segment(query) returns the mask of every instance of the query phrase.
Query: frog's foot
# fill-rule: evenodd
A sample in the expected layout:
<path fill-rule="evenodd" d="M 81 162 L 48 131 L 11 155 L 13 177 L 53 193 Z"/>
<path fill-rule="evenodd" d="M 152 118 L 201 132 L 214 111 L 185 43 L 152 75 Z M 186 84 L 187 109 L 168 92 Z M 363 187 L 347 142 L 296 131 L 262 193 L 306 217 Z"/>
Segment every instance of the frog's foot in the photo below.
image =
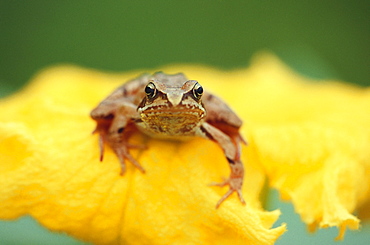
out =
<path fill-rule="evenodd" d="M 243 178 L 241 177 L 231 177 L 227 179 L 224 179 L 224 181 L 220 183 L 216 183 L 214 182 L 209 185 L 214 186 L 221 186 L 219 187 L 229 186 L 229 190 L 222 197 L 217 203 L 216 205 L 216 209 L 234 192 L 236 192 L 237 193 L 241 203 L 244 205 L 246 204 L 244 198 L 243 199 L 241 188 L 242 190 Z"/>
<path fill-rule="evenodd" d="M 129 161 L 137 168 L 143 173 L 145 173 L 145 170 L 133 156 L 128 152 L 128 148 L 132 148 L 131 147 L 125 146 L 117 148 L 114 149 L 114 150 L 119 159 L 120 163 L 121 169 L 120 175 L 124 175 L 124 174 L 126 170 L 126 165 L 125 161 L 126 159 Z"/>

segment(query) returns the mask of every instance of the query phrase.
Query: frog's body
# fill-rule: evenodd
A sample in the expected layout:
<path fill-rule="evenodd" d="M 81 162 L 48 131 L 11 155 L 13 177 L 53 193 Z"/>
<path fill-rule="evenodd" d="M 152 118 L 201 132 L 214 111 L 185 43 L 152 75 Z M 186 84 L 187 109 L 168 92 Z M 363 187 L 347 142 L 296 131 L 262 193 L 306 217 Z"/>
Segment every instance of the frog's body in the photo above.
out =
<path fill-rule="evenodd" d="M 132 131 L 138 130 L 152 137 L 158 138 L 182 140 L 197 136 L 215 141 L 223 150 L 231 168 L 231 175 L 226 181 L 217 185 L 222 186 L 229 185 L 230 189 L 217 204 L 216 208 L 230 195 L 235 191 L 243 204 L 244 202 L 241 191 L 243 181 L 244 171 L 240 156 L 240 142 L 244 142 L 239 132 L 242 122 L 232 110 L 219 98 L 209 93 L 203 91 L 202 87 L 196 80 L 188 80 L 183 74 L 169 75 L 162 73 L 156 73 L 152 75 L 144 75 L 125 83 L 104 100 L 91 112 L 91 117 L 98 122 L 95 132 L 100 133 L 101 161 L 103 157 L 104 143 L 108 143 L 115 152 L 121 162 L 121 174 L 125 173 L 125 158 L 131 162 L 143 172 L 145 171 L 141 166 L 130 154 L 128 150 L 131 146 L 127 141 Z"/>

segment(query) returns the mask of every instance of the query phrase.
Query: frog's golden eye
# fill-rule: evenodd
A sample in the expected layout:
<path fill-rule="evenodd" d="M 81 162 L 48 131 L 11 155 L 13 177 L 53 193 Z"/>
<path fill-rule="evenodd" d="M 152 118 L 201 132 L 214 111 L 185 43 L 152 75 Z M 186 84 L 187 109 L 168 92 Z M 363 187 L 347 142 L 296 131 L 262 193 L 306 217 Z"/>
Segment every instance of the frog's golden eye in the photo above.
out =
<path fill-rule="evenodd" d="M 145 92 L 148 98 L 151 99 L 155 97 L 156 93 L 156 88 L 154 84 L 153 83 L 149 83 L 145 88 Z"/>
<path fill-rule="evenodd" d="M 199 100 L 201 97 L 203 93 L 203 87 L 198 83 L 196 83 L 193 89 L 193 94 L 195 98 Z"/>

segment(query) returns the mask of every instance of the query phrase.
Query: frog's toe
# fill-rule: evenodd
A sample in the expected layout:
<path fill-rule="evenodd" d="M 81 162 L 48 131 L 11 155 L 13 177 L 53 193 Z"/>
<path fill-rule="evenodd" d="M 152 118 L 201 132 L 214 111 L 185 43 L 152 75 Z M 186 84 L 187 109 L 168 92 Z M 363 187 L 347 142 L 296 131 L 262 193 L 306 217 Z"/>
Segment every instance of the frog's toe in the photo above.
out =
<path fill-rule="evenodd" d="M 220 183 L 216 183 L 214 182 L 209 185 L 214 186 L 218 186 L 223 187 L 228 185 L 229 186 L 229 190 L 225 193 L 217 203 L 216 205 L 216 209 L 234 192 L 236 192 L 239 198 L 240 201 L 244 206 L 246 203 L 243 197 L 241 189 L 242 185 L 242 180 L 239 179 L 241 178 L 229 178 Z"/>
<path fill-rule="evenodd" d="M 133 156 L 129 153 L 125 147 L 120 147 L 122 148 L 116 148 L 115 150 L 116 154 L 118 157 L 120 162 L 121 170 L 120 175 L 124 175 L 124 174 L 126 170 L 126 165 L 125 161 L 126 159 L 130 162 L 143 173 L 145 173 L 145 170 Z"/>
<path fill-rule="evenodd" d="M 128 154 L 124 157 L 126 158 L 137 168 L 143 173 L 145 173 L 145 170 L 136 159 L 129 154 Z"/>
<path fill-rule="evenodd" d="M 223 178 L 223 182 L 212 182 L 208 185 L 211 186 L 216 186 L 223 187 L 227 185 L 228 185 L 228 178 L 227 180 L 224 176 Z"/>

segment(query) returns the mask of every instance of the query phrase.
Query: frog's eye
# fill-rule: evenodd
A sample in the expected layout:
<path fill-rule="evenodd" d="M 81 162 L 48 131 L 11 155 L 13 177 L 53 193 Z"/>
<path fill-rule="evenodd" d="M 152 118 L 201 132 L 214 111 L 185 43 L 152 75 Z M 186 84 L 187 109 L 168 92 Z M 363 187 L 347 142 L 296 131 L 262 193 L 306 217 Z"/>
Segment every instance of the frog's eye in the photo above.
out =
<path fill-rule="evenodd" d="M 196 83 L 193 89 L 193 94 L 195 98 L 199 100 L 201 97 L 203 93 L 203 87 L 198 83 Z"/>
<path fill-rule="evenodd" d="M 149 99 L 154 98 L 156 94 L 156 88 L 154 84 L 153 83 L 149 83 L 145 88 L 145 92 Z"/>

